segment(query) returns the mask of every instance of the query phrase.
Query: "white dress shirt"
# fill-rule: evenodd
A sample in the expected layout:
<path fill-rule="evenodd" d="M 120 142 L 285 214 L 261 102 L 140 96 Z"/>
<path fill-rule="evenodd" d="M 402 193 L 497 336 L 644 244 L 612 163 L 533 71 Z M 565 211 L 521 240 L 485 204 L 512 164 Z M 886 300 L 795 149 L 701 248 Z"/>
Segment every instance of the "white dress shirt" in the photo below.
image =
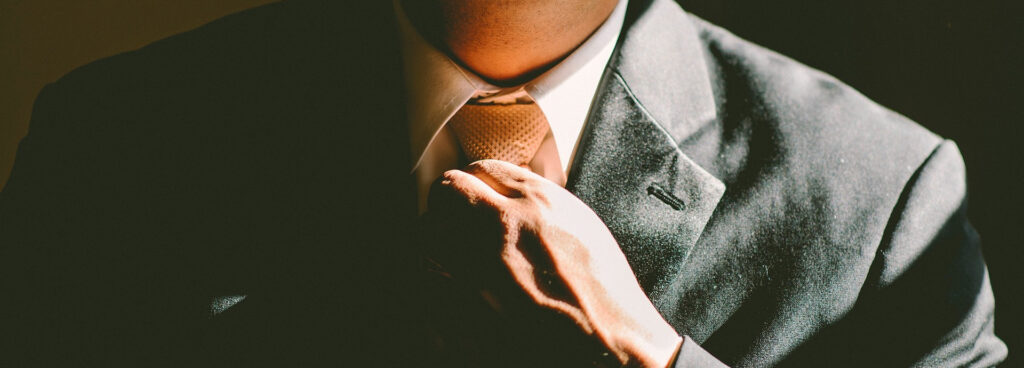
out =
<path fill-rule="evenodd" d="M 568 169 L 602 75 L 613 51 L 624 21 L 627 0 L 621 0 L 606 21 L 586 40 L 561 62 L 534 79 L 521 85 L 512 87 L 500 87 L 492 85 L 476 74 L 462 67 L 424 39 L 412 26 L 396 0 L 394 4 L 402 44 L 410 138 L 411 170 L 417 182 L 420 213 L 424 212 L 430 185 L 446 170 L 459 168 L 459 148 L 457 140 L 446 123 L 471 98 L 482 96 L 499 96 L 525 93 L 536 102 L 547 119 L 550 130 L 529 165 L 531 170 L 561 185 L 565 184 Z"/>

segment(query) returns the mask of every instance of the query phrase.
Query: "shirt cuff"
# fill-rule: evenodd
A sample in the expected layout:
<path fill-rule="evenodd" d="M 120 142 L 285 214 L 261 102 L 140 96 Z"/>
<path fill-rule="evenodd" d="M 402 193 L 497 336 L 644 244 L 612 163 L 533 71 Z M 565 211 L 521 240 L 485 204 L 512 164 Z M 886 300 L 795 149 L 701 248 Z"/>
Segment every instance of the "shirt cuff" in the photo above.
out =
<path fill-rule="evenodd" d="M 693 339 L 688 336 L 684 336 L 683 342 L 681 345 L 675 361 L 671 367 L 676 368 L 729 368 L 723 363 L 699 346 Z"/>

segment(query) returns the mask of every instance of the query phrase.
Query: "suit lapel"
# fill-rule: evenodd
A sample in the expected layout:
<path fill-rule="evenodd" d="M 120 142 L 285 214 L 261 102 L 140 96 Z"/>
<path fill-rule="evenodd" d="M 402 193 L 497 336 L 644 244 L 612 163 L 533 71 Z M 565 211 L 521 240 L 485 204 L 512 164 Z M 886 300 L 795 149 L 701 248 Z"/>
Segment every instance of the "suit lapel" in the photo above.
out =
<path fill-rule="evenodd" d="M 604 221 L 619 242 L 642 286 L 657 306 L 664 290 L 680 271 L 725 191 L 724 184 L 695 163 L 679 150 L 677 143 L 715 118 L 715 105 L 699 40 L 688 16 L 671 1 L 656 0 L 652 2 L 634 1 L 631 5 L 618 49 L 606 72 L 582 136 L 566 187 L 592 208 Z"/>

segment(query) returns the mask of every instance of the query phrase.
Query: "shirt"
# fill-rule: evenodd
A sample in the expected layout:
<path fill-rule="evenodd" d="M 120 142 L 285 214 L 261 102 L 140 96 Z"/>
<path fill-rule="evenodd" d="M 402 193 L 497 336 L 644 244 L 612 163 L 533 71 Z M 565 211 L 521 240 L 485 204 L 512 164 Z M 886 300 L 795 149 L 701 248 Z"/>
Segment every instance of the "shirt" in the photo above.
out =
<path fill-rule="evenodd" d="M 425 212 L 427 195 L 431 184 L 446 170 L 459 168 L 459 144 L 446 123 L 469 99 L 480 96 L 499 96 L 524 92 L 538 104 L 548 121 L 550 130 L 529 165 L 531 170 L 563 186 L 574 152 L 603 72 L 612 54 L 624 21 L 627 0 L 621 0 L 603 24 L 563 60 L 534 79 L 519 86 L 501 87 L 488 83 L 483 78 L 464 68 L 424 39 L 410 23 L 396 0 L 394 5 L 402 47 L 410 137 L 411 169 L 417 184 L 420 213 Z"/>

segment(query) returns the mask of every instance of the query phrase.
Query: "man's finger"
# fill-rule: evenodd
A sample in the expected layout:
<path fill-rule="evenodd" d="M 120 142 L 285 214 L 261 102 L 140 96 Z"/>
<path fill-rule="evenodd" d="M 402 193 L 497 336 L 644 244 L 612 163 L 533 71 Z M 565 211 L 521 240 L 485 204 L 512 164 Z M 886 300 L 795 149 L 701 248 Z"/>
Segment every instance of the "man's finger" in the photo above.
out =
<path fill-rule="evenodd" d="M 498 192 L 507 197 L 522 197 L 523 183 L 534 177 L 541 178 L 531 171 L 525 168 L 517 166 L 507 162 L 496 160 L 481 160 L 472 163 L 466 167 L 465 171 L 477 177 Z"/>
<path fill-rule="evenodd" d="M 481 202 L 490 206 L 497 208 L 503 205 L 507 198 L 479 178 L 466 172 L 459 170 L 450 170 L 443 173 L 441 184 L 450 187 L 472 204 Z"/>

